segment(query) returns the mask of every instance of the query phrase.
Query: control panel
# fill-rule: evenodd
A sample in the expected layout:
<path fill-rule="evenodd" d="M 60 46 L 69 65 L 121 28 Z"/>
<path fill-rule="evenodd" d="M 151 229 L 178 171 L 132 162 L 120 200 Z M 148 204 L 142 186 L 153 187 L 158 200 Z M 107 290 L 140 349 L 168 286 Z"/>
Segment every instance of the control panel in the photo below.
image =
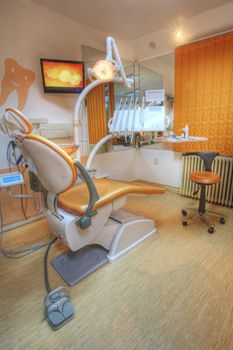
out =
<path fill-rule="evenodd" d="M 0 174 L 0 188 L 3 188 L 12 187 L 24 184 L 24 180 L 23 175 L 19 172 L 12 172 L 10 173 Z"/>

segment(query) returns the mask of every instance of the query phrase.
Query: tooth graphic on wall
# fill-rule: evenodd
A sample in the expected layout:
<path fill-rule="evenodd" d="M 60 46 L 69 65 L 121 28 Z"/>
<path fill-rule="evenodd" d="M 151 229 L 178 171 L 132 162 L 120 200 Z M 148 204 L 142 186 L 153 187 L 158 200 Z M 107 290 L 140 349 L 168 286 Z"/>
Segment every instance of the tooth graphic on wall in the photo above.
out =
<path fill-rule="evenodd" d="M 2 79 L 1 84 L 0 105 L 3 105 L 6 101 L 9 95 L 14 91 L 16 91 L 18 99 L 18 104 L 17 109 L 22 110 L 26 103 L 28 95 L 28 91 L 35 79 L 35 73 L 32 71 L 23 67 L 17 63 L 17 61 L 11 58 L 7 58 L 5 61 L 5 73 Z"/>

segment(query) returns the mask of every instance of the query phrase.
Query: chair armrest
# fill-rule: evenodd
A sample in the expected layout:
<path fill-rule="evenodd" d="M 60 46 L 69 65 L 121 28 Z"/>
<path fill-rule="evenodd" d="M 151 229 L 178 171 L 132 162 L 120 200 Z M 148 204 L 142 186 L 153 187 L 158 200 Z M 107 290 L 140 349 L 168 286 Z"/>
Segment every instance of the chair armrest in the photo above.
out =
<path fill-rule="evenodd" d="M 75 164 L 79 171 L 82 178 L 86 184 L 89 192 L 90 197 L 88 207 L 85 215 L 78 220 L 77 224 L 78 224 L 80 228 L 84 229 L 90 226 L 91 224 L 91 217 L 95 214 L 93 211 L 94 204 L 99 200 L 99 195 L 97 191 L 94 183 L 88 172 L 86 170 L 84 166 L 78 161 L 76 161 Z"/>

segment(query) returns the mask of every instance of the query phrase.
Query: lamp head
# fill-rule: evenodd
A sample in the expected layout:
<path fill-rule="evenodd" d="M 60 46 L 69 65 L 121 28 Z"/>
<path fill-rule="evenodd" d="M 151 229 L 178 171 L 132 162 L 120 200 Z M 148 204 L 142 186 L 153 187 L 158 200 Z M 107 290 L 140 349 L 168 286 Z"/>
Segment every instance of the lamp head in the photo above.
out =
<path fill-rule="evenodd" d="M 114 63 L 108 60 L 99 60 L 94 66 L 92 70 L 93 73 L 96 78 L 97 79 L 105 81 L 113 80 L 114 79 L 116 75 L 116 71 Z"/>

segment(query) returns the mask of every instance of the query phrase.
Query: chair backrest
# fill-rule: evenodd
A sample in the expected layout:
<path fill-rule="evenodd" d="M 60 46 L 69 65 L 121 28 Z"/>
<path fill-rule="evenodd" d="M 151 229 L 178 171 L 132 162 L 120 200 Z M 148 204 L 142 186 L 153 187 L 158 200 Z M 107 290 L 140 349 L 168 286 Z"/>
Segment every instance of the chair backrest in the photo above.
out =
<path fill-rule="evenodd" d="M 16 109 L 12 108 L 7 108 L 3 117 L 3 122 L 8 132 L 8 134 L 11 138 L 20 137 L 22 138 L 31 133 L 33 128 L 32 125 L 28 119 L 23 113 Z"/>
<path fill-rule="evenodd" d="M 207 171 L 211 172 L 212 165 L 214 158 L 215 158 L 220 154 L 217 152 L 186 152 L 188 153 L 183 153 L 183 156 L 198 156 L 203 160 L 204 164 L 205 171 Z"/>
<path fill-rule="evenodd" d="M 16 109 L 11 108 L 7 108 L 3 117 L 3 121 L 7 129 L 9 136 L 15 139 L 18 146 L 27 162 L 33 169 L 44 188 L 49 192 L 56 194 L 62 193 L 74 185 L 77 178 L 77 172 L 72 160 L 62 149 L 52 142 L 42 137 L 31 134 L 33 127 L 27 117 L 23 115 L 23 113 Z"/>
<path fill-rule="evenodd" d="M 23 150 L 31 160 L 33 164 L 35 173 L 43 186 L 47 191 L 56 194 L 62 193 L 74 185 L 76 181 L 77 177 L 77 171 L 75 166 L 72 160 L 62 149 L 52 142 L 44 138 L 37 135 L 29 134 L 22 140 L 22 146 Z"/>

